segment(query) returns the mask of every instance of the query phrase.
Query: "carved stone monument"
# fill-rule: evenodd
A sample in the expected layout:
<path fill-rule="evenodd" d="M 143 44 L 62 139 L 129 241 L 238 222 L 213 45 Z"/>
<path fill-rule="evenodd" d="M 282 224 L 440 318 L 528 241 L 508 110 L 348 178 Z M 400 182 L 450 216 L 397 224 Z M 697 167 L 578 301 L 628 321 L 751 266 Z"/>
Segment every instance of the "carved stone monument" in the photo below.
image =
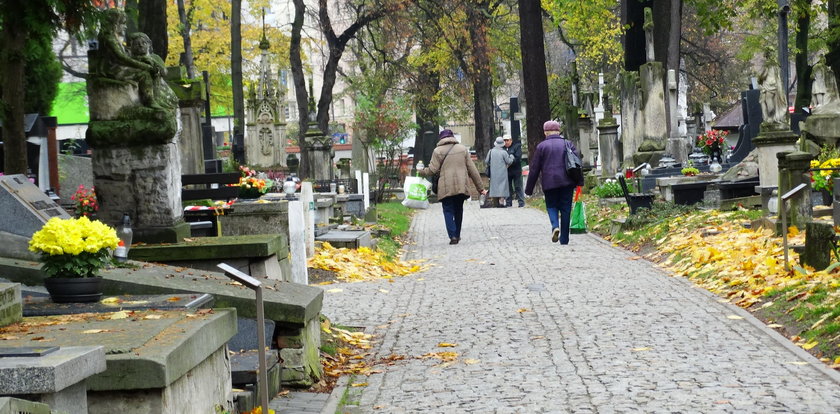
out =
<path fill-rule="evenodd" d="M 788 117 L 787 100 L 778 66 L 772 59 L 772 53 L 765 51 L 765 60 L 758 78 L 760 86 L 760 101 L 763 118 L 758 136 L 752 140 L 758 152 L 760 179 L 760 188 L 770 188 L 779 186 L 779 167 L 777 154 L 786 151 L 793 151 L 798 137 L 791 131 L 787 121 Z"/>
<path fill-rule="evenodd" d="M 94 181 L 100 206 L 99 219 L 111 225 L 117 226 L 124 213 L 129 214 L 134 225 L 134 240 L 142 242 L 175 242 L 189 235 L 189 226 L 183 220 L 181 201 L 181 174 L 178 119 L 176 114 L 177 98 L 163 78 L 164 69 L 159 57 L 151 53 L 149 38 L 141 33 L 133 34 L 130 40 L 130 55 L 124 46 L 125 16 L 120 9 L 107 9 L 98 38 L 98 49 L 89 51 L 90 71 L 87 86 L 89 99 L 90 121 L 85 139 L 94 152 L 92 158 Z"/>
<path fill-rule="evenodd" d="M 824 57 L 813 67 L 812 78 L 812 115 L 808 117 L 802 130 L 803 134 L 809 139 L 822 146 L 829 144 L 836 146 L 840 140 L 840 98 L 835 76 L 832 69 L 825 64 Z"/>
<path fill-rule="evenodd" d="M 653 48 L 653 21 L 651 9 L 646 7 L 644 28 L 646 41 L 647 63 L 641 65 L 637 75 L 633 72 L 629 72 L 625 75 L 622 85 L 622 140 L 624 144 L 624 163 L 635 166 L 647 162 L 655 166 L 664 153 L 668 139 L 667 118 L 665 103 L 665 92 L 663 84 L 665 77 L 665 72 L 661 62 L 654 61 Z"/>
<path fill-rule="evenodd" d="M 284 102 L 285 90 L 283 83 L 276 80 L 271 70 L 269 49 L 270 45 L 263 31 L 263 36 L 259 46 L 261 50 L 260 73 L 259 81 L 255 90 L 252 86 L 247 104 L 248 114 L 246 125 L 247 129 L 246 140 L 246 159 L 250 165 L 265 167 L 286 166 L 285 133 L 286 126 Z"/>
<path fill-rule="evenodd" d="M 688 159 L 688 155 L 691 151 L 692 143 L 688 140 L 686 136 L 680 133 L 680 126 L 678 114 L 679 106 L 678 107 L 679 92 L 676 80 L 677 80 L 675 70 L 668 70 L 667 74 L 668 78 L 669 106 L 669 114 L 670 132 L 666 148 L 666 152 L 672 156 L 678 163 L 685 163 Z"/>

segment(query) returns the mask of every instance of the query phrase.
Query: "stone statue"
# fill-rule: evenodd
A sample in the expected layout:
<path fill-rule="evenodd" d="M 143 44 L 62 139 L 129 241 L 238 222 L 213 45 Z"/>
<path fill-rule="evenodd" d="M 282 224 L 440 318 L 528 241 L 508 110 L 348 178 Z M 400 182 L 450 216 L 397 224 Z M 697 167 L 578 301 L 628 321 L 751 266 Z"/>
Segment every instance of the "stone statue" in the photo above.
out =
<path fill-rule="evenodd" d="M 831 68 L 826 65 L 824 55 L 813 68 L 812 77 L 813 81 L 812 86 L 812 98 L 811 102 L 813 114 L 834 113 L 840 113 L 840 97 L 838 97 L 838 90 L 835 77 Z"/>
<path fill-rule="evenodd" d="M 770 58 L 770 52 L 766 52 L 764 65 L 758 78 L 761 93 L 760 100 L 764 119 L 764 123 L 782 125 L 786 125 L 786 115 L 788 111 L 786 95 L 780 73 L 780 68 Z"/>
<path fill-rule="evenodd" d="M 152 44 L 150 39 L 145 33 L 139 32 L 135 32 L 128 36 L 128 44 L 131 55 L 134 59 L 150 66 L 150 70 L 137 74 L 138 88 L 143 105 L 156 109 L 166 109 L 170 110 L 176 108 L 178 103 L 178 99 L 164 79 L 163 76 L 165 69 L 163 61 L 158 55 L 151 53 L 151 48 Z"/>
<path fill-rule="evenodd" d="M 129 36 L 129 45 L 124 45 L 126 18 L 123 10 L 114 8 L 105 11 L 100 31 L 97 36 L 98 47 L 89 51 L 89 73 L 87 85 L 90 119 L 85 141 L 94 148 L 129 147 L 165 144 L 174 140 L 178 130 L 176 111 L 179 100 L 164 79 L 165 68 L 162 60 L 151 52 L 151 42 L 146 34 L 136 33 Z"/>

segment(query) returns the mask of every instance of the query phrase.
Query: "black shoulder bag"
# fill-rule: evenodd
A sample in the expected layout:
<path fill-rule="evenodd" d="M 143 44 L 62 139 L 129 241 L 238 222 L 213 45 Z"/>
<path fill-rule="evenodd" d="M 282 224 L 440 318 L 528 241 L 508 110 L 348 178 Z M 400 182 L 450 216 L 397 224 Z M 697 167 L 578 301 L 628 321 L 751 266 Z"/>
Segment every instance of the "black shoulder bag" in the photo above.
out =
<path fill-rule="evenodd" d="M 582 167 L 582 161 L 573 150 L 572 150 L 568 140 L 566 140 L 566 171 L 568 176 L 576 183 L 581 182 L 583 178 Z"/>
<path fill-rule="evenodd" d="M 441 164 L 439 167 L 439 171 L 431 177 L 432 186 L 431 191 L 436 194 L 438 194 L 438 184 L 444 162 L 449 153 L 454 147 L 455 144 L 452 145 L 447 152 L 441 162 Z"/>

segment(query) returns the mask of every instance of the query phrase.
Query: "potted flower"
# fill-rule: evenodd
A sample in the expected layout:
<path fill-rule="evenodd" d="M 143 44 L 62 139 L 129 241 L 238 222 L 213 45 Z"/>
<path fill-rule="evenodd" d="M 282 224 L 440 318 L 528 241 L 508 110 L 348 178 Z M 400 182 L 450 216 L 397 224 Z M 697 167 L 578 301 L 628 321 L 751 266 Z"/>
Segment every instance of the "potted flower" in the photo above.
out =
<path fill-rule="evenodd" d="M 246 199 L 253 199 L 261 197 L 264 194 L 272 187 L 272 181 L 259 177 L 256 171 L 244 166 L 240 166 L 239 168 L 241 175 L 238 185 L 239 187 L 239 198 Z"/>
<path fill-rule="evenodd" d="M 811 179 L 811 185 L 814 191 L 821 193 L 823 201 L 821 204 L 830 205 L 833 197 L 833 184 L 834 178 L 840 177 L 840 158 L 830 158 L 823 161 L 817 159 L 811 161 L 811 168 L 817 171 L 810 171 Z"/>
<path fill-rule="evenodd" d="M 119 241 L 115 229 L 97 220 L 92 221 L 87 217 L 83 216 L 77 219 L 63 219 L 55 217 L 49 220 L 41 229 L 34 233 L 29 243 L 29 250 L 41 254 L 42 269 L 47 276 L 45 285 L 53 301 L 58 303 L 75 302 L 97 302 L 101 296 L 101 278 L 96 275 L 98 271 L 111 262 L 111 251 L 117 247 Z"/>
<path fill-rule="evenodd" d="M 95 214 L 99 207 L 98 205 L 94 186 L 87 190 L 84 185 L 80 185 L 74 194 L 69 198 L 75 202 L 75 213 L 77 217 L 85 216 L 87 217 L 91 217 Z"/>
<path fill-rule="evenodd" d="M 699 169 L 698 169 L 694 167 L 690 166 L 681 169 L 681 173 L 685 176 L 691 177 L 696 175 L 700 173 Z"/>

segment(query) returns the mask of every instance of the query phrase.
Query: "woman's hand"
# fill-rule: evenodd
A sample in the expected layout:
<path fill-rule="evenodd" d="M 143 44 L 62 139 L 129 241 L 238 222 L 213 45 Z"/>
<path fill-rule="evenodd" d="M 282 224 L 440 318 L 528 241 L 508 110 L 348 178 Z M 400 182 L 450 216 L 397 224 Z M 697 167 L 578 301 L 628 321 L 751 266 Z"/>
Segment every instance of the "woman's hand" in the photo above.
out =
<path fill-rule="evenodd" d="M 485 195 L 489 192 L 485 189 L 482 189 L 480 193 L 480 194 Z"/>

